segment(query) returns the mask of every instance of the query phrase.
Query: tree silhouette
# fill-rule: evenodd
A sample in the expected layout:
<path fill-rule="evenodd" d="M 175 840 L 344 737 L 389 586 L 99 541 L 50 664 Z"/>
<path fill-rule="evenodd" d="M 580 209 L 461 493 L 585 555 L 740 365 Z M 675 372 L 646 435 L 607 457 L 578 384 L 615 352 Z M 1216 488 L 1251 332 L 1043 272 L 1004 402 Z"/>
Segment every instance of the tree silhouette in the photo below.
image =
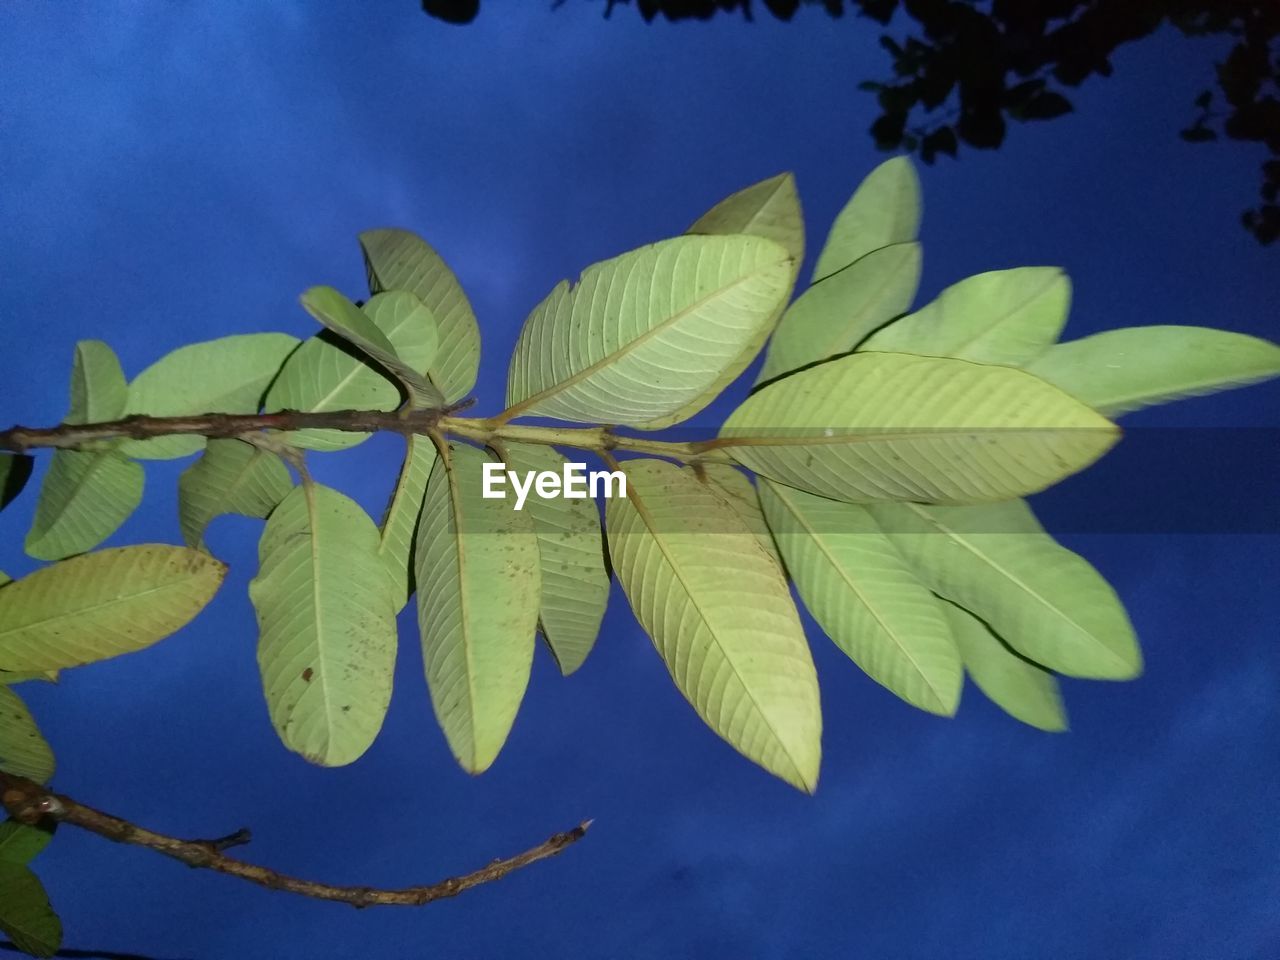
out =
<path fill-rule="evenodd" d="M 818 7 L 834 18 L 851 12 L 888 26 L 899 9 L 914 22 L 905 40 L 882 34 L 880 44 L 893 60 L 889 78 L 859 85 L 876 96 L 882 111 L 869 130 L 879 149 L 912 151 L 930 165 L 940 153 L 956 157 L 961 143 L 984 150 L 1003 143 L 1009 120 L 1020 122 L 1053 119 L 1074 109 L 1065 92 L 1094 75 L 1111 76 L 1113 51 L 1170 24 L 1186 36 L 1227 35 L 1236 41 L 1226 58 L 1216 65 L 1218 88 L 1203 90 L 1194 101 L 1194 114 L 1180 137 L 1191 143 L 1214 141 L 1220 137 L 1263 144 L 1272 154 L 1262 165 L 1261 202 L 1242 213 L 1242 224 L 1264 245 L 1280 239 L 1280 3 L 1271 0 L 760 0 L 602 0 L 605 18 L 618 6 L 635 6 L 645 21 L 703 19 L 734 12 L 750 20 L 759 6 L 777 19 L 790 20 L 801 7 Z M 429 15 L 453 23 L 468 23 L 479 14 L 480 0 L 422 0 Z"/>

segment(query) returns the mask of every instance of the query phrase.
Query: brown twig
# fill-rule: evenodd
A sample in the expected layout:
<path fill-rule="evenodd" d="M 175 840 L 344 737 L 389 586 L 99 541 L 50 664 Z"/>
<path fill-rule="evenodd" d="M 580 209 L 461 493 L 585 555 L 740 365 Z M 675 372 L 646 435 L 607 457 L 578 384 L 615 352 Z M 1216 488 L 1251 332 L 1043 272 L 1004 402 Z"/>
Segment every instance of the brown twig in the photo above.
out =
<path fill-rule="evenodd" d="M 219 848 L 220 841 L 187 841 L 154 832 L 50 791 L 34 781 L 0 771 L 0 801 L 11 816 L 28 824 L 47 818 L 80 827 L 110 840 L 142 846 L 194 867 L 214 870 L 275 890 L 281 890 L 313 898 L 347 903 L 358 908 L 386 905 L 419 905 L 454 896 L 479 885 L 500 879 L 516 870 L 558 854 L 584 836 L 592 821 L 585 821 L 567 832 L 555 834 L 539 845 L 509 858 L 499 859 L 470 873 L 431 884 L 397 889 L 329 885 L 285 875 L 274 870 L 228 857 Z"/>
<path fill-rule="evenodd" d="M 234 847 L 248 844 L 252 838 L 251 831 L 247 828 L 241 828 L 226 836 L 212 839 L 190 840 L 186 842 L 193 846 L 203 847 L 220 852 Z"/>
<path fill-rule="evenodd" d="M 391 431 L 402 434 L 423 433 L 434 427 L 448 411 L 436 408 L 411 411 L 389 412 L 350 410 L 314 413 L 292 411 L 264 414 L 202 414 L 194 416 L 166 417 L 135 415 L 118 420 L 89 424 L 60 424 L 54 427 L 36 428 L 17 426 L 0 432 L 0 450 L 21 453 L 38 448 L 76 449 L 92 443 L 126 438 L 140 440 L 173 435 L 198 435 L 216 439 L 248 436 L 263 431 L 287 431 L 316 428 L 353 432 Z"/>
<path fill-rule="evenodd" d="M 489 446 L 494 440 L 568 447 L 590 451 L 615 450 L 688 462 L 695 460 L 733 461 L 726 451 L 711 448 L 729 442 L 724 440 L 678 442 L 619 435 L 606 426 L 552 427 L 522 424 L 499 424 L 491 419 L 458 417 L 454 414 L 470 405 L 469 400 L 442 408 L 380 412 L 357 410 L 247 414 L 208 413 L 174 417 L 135 415 L 114 421 L 35 428 L 19 426 L 0 431 L 0 450 L 22 454 L 35 449 L 99 449 L 121 439 L 142 440 L 174 435 L 197 435 L 209 438 L 240 438 L 284 456 L 288 437 L 277 433 L 308 429 L 324 429 L 364 433 L 387 432 L 405 435 L 449 436 Z M 10 472 L 11 482 L 18 473 Z"/>

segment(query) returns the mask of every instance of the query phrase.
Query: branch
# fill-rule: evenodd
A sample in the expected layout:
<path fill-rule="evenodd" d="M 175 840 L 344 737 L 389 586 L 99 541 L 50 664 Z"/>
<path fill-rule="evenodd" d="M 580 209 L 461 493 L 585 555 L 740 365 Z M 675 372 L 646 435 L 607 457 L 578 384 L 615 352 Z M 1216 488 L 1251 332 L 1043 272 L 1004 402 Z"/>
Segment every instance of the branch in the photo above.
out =
<path fill-rule="evenodd" d="M 326 429 L 359 433 L 392 432 L 402 435 L 444 433 L 484 444 L 502 440 L 569 447 L 597 452 L 620 450 L 687 461 L 702 460 L 733 462 L 720 448 L 727 440 L 677 442 L 619 435 L 607 427 L 547 427 L 506 423 L 498 418 L 486 419 L 451 416 L 464 404 L 442 409 L 383 411 L 280 412 L 257 414 L 205 414 L 171 417 L 136 415 L 113 421 L 37 428 L 18 426 L 0 432 L 0 451 L 23 453 L 39 448 L 80 449 L 121 439 L 142 440 L 174 435 L 198 435 L 213 439 L 250 438 L 265 431 L 289 431 L 305 429 Z"/>
<path fill-rule="evenodd" d="M 44 428 L 13 427 L 0 433 L 0 450 L 22 453 L 39 448 L 74 449 L 101 442 L 127 438 L 141 440 L 174 435 L 198 435 L 213 439 L 246 437 L 264 431 L 287 431 L 315 428 L 354 432 L 390 431 L 402 434 L 422 433 L 435 426 L 447 411 L 439 409 L 390 412 L 349 410 L 318 413 L 290 411 L 259 414 L 230 414 L 212 413 L 187 416 L 163 417 L 136 415 L 113 421 L 83 424 L 66 423 Z"/>
<path fill-rule="evenodd" d="M 221 841 L 187 841 L 160 834 L 82 804 L 66 796 L 53 793 L 34 781 L 0 771 L 0 801 L 14 819 L 33 825 L 44 817 L 77 826 L 113 841 L 143 846 L 193 867 L 214 870 L 270 889 L 287 891 L 312 898 L 346 903 L 358 908 L 386 905 L 416 906 L 455 896 L 466 890 L 499 879 L 519 869 L 556 855 L 583 837 L 592 821 L 586 821 L 566 832 L 555 834 L 539 845 L 505 859 L 499 859 L 472 872 L 431 884 L 398 889 L 337 886 L 301 879 L 226 856 L 220 848 L 232 840 L 244 843 L 246 830 Z"/>

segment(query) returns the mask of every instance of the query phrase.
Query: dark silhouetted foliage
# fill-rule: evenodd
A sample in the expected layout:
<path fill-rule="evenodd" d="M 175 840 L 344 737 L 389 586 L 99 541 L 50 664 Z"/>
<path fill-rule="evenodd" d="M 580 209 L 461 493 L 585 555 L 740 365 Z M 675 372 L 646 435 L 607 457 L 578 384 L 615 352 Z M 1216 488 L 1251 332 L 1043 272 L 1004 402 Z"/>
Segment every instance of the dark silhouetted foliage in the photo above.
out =
<path fill-rule="evenodd" d="M 890 78 L 860 85 L 877 96 L 882 113 L 870 130 L 879 149 L 917 151 L 924 162 L 933 163 L 939 153 L 956 156 L 960 142 L 979 149 L 997 148 L 1004 140 L 1008 120 L 1019 122 L 1053 119 L 1073 110 L 1065 91 L 1094 75 L 1111 76 L 1113 51 L 1168 24 L 1187 36 L 1228 35 L 1235 44 L 1217 68 L 1218 90 L 1204 90 L 1195 101 L 1196 116 L 1180 136 L 1191 144 L 1225 138 L 1262 143 L 1274 155 L 1262 166 L 1261 204 L 1241 215 L 1244 226 L 1264 245 L 1280 236 L 1280 0 L 758 0 L 601 0 L 606 18 L 619 6 L 635 7 L 645 20 L 708 19 L 720 13 L 738 13 L 749 19 L 759 10 L 788 21 L 803 7 L 819 8 L 835 18 L 849 12 L 888 26 L 899 10 L 914 22 L 905 40 L 885 34 L 880 43 L 893 59 Z M 477 14 L 480 0 L 423 0 L 426 12 L 452 22 L 468 22 Z"/>

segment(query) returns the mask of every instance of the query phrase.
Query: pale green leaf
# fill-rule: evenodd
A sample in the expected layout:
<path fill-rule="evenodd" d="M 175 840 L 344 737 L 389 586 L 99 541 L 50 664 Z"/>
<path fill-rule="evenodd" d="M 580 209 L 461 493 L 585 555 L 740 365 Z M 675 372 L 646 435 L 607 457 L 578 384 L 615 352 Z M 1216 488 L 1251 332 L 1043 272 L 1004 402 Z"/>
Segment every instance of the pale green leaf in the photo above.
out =
<path fill-rule="evenodd" d="M 277 455 L 247 442 L 235 439 L 215 439 L 209 441 L 203 455 L 183 472 L 178 482 L 178 501 L 179 523 L 185 543 L 193 547 L 202 547 L 205 530 L 212 519 L 223 514 L 235 514 L 263 519 L 288 494 L 293 485 L 288 469 Z"/>
<path fill-rule="evenodd" d="M 921 268 L 921 249 L 918 243 L 899 243 L 876 250 L 806 290 L 784 313 L 774 333 L 757 381 L 762 382 L 830 357 L 849 352 L 869 334 L 909 308 L 917 291 Z"/>
<path fill-rule="evenodd" d="M 306 341 L 289 357 L 265 398 L 264 407 L 268 411 L 285 410 L 324 412 L 347 410 L 391 411 L 402 404 L 401 390 L 376 362 L 367 359 L 333 332 L 327 331 Z M 369 321 L 378 328 L 403 362 L 421 374 L 437 354 L 438 338 L 430 313 L 407 293 L 374 295 L 361 309 Z M 338 450 L 353 446 L 368 438 L 366 433 L 332 430 L 309 429 L 287 433 L 286 440 L 293 445 L 320 450 Z"/>
<path fill-rule="evenodd" d="M 908 503 L 870 505 L 868 509 L 914 569 L 920 580 L 937 594 L 965 608 L 986 623 L 1015 650 L 1044 667 L 1065 675 L 1102 679 L 1129 679 L 1141 673 L 1141 655 L 1131 624 L 1113 589 L 1085 559 L 1058 544 L 1041 527 L 1024 501 L 957 507 L 942 507 Z"/>
<path fill-rule="evenodd" d="M 481 773 L 492 764 L 508 736 L 528 684 L 535 641 L 541 584 L 538 545 L 531 513 L 514 510 L 514 500 L 483 498 L 483 465 L 490 459 L 474 447 L 456 444 L 433 467 L 420 519 L 414 555 L 418 613 L 426 677 L 435 714 L 457 761 L 469 773 Z"/>
<path fill-rule="evenodd" d="M 65 423 L 78 424 L 110 421 L 121 417 L 125 412 L 128 394 L 127 383 L 117 357 L 106 343 L 96 340 L 81 340 L 76 345 L 71 383 L 71 405 Z"/>
<path fill-rule="evenodd" d="M 8 585 L 0 593 L 0 669 L 24 672 L 56 670 L 96 661 L 145 648 L 183 627 L 210 601 L 221 583 L 227 568 L 208 554 L 187 548 L 164 545 L 141 545 L 103 550 L 55 563 Z"/>
<path fill-rule="evenodd" d="M 1024 723 L 1048 732 L 1061 732 L 1069 728 L 1057 681 L 1051 672 L 1016 653 L 990 631 L 985 624 L 955 604 L 943 603 L 967 672 L 981 691 L 1005 712 Z"/>
<path fill-rule="evenodd" d="M 6 686 L 0 685 L 0 769 L 7 773 L 23 777 L 45 784 L 53 777 L 55 766 L 52 750 L 42 735 L 33 716 L 19 696 Z"/>
<path fill-rule="evenodd" d="M 0 670 L 0 684 L 9 685 L 36 679 L 42 679 L 56 681 L 57 677 L 56 671 L 50 672 L 17 672 Z M 14 581 L 4 571 L 0 571 L 0 588 Z"/>
<path fill-rule="evenodd" d="M 588 496 L 570 497 L 563 492 L 541 497 L 534 486 L 522 508 L 531 515 L 538 542 L 541 574 L 539 626 L 563 674 L 567 676 L 579 668 L 593 647 L 607 605 L 610 581 L 604 565 L 604 546 L 597 503 Z M 564 477 L 567 459 L 548 446 L 512 443 L 503 445 L 500 452 L 509 468 L 522 475 L 528 471 L 546 471 Z"/>
<path fill-rule="evenodd" d="M 141 372 L 129 385 L 126 413 L 156 416 L 184 416 L 205 413 L 257 413 L 264 393 L 298 343 L 297 338 L 281 333 L 261 333 L 230 336 L 188 345 L 172 351 Z M 142 459 L 172 459 L 195 453 L 204 446 L 204 437 L 184 435 L 141 440 L 124 440 L 121 449 L 131 456 Z"/>
<path fill-rule="evenodd" d="M 455 276 L 433 248 L 412 233 L 396 229 L 380 229 L 360 233 L 359 241 L 363 252 L 371 294 L 393 290 L 405 290 L 417 296 L 435 319 L 439 333 L 439 349 L 429 370 L 430 377 L 449 404 L 464 398 L 476 382 L 480 354 L 480 333 L 473 310 Z"/>
<path fill-rule="evenodd" d="M 53 835 L 53 830 L 25 824 L 17 820 L 9 819 L 0 824 L 0 862 L 22 865 L 27 864 L 47 847 Z"/>
<path fill-rule="evenodd" d="M 0 508 L 1 510 L 20 494 L 31 474 L 34 464 L 34 459 L 26 455 L 0 453 Z"/>
<path fill-rule="evenodd" d="M 939 297 L 919 310 L 884 327 L 860 346 L 860 350 L 908 353 L 970 360 L 983 363 L 1023 366 L 1048 349 L 1059 336 L 1066 321 L 1071 295 L 1070 281 L 1060 269 L 1049 267 L 1029 267 L 981 273 L 945 289 Z"/>
<path fill-rule="evenodd" d="M 45 891 L 36 875 L 25 865 L 0 861 L 0 930 L 23 952 L 36 957 L 52 957 L 59 949 L 62 937 L 61 922 L 51 906 Z"/>
<path fill-rule="evenodd" d="M 25 671 L 21 672 L 0 670 L 0 685 L 11 685 L 31 681 L 41 681 L 54 683 L 58 682 L 59 672 L 55 670 L 45 671 Z"/>
<path fill-rule="evenodd" d="M 318 765 L 339 766 L 353 762 L 366 751 L 380 731 L 391 696 L 396 649 L 396 605 L 391 581 L 377 555 L 379 537 L 375 524 L 355 502 L 339 492 L 314 482 L 295 487 L 270 515 L 259 543 L 259 571 L 248 587 L 259 625 L 258 662 L 272 724 L 285 746 Z"/>
<path fill-rule="evenodd" d="M 1028 371 L 1054 384 L 1104 414 L 1115 416 L 1146 406 L 1242 386 L 1280 375 L 1280 346 L 1258 338 L 1222 330 L 1185 326 L 1149 326 L 1118 329 L 1053 346 L 1027 367 Z"/>
<path fill-rule="evenodd" d="M 860 353 L 834 359 L 774 382 L 750 396 L 726 421 L 718 443 L 738 461 L 763 476 L 825 496 L 848 501 L 911 500 L 930 502 L 975 502 L 1005 499 L 1045 488 L 1092 463 L 1117 441 L 1117 427 L 1061 391 L 1018 369 L 950 359 L 883 353 Z"/>
<path fill-rule="evenodd" d="M 709 392 L 743 356 L 744 349 L 771 325 L 790 288 L 792 262 L 783 247 L 760 237 L 738 236 L 684 236 L 657 243 L 589 267 L 575 287 L 563 280 L 526 320 L 511 361 L 505 417 L 530 415 L 582 422 L 601 422 L 651 428 L 671 424 L 673 414 L 691 415 L 713 398 Z"/>
<path fill-rule="evenodd" d="M 863 506 L 820 497 L 762 479 L 759 494 L 769 524 L 802 601 L 828 636 L 870 676 L 907 702 L 933 713 L 951 717 L 958 706 L 963 680 L 961 659 L 938 600 L 918 579 Z"/>
<path fill-rule="evenodd" d="M 904 157 L 896 157 L 884 162 L 869 174 L 837 216 L 817 261 L 811 283 L 816 283 L 836 273 L 872 251 L 893 244 L 914 240 L 919 226 L 921 205 L 919 182 L 910 160 Z"/>
<path fill-rule="evenodd" d="M 32 525 L 23 545 L 28 554 L 41 560 L 55 560 L 92 549 L 113 533 L 135 510 L 141 501 L 145 479 L 143 468 L 113 449 L 92 451 L 55 450 L 44 478 Z"/>
<path fill-rule="evenodd" d="M 428 436 L 411 434 L 406 437 L 406 452 L 397 482 L 381 523 L 378 554 L 393 582 L 396 611 L 402 609 L 415 589 L 412 559 L 413 548 L 418 522 L 429 477 L 437 458 L 436 448 Z"/>
<path fill-rule="evenodd" d="M 794 176 L 787 171 L 738 191 L 716 204 L 687 229 L 687 234 L 712 235 L 749 234 L 772 240 L 788 251 L 797 267 L 804 259 L 805 243 L 803 216 Z"/>
<path fill-rule="evenodd" d="M 436 360 L 439 350 L 439 331 L 435 318 L 418 297 L 407 291 L 398 290 L 373 295 L 360 309 L 393 346 L 395 356 L 417 376 L 426 376 Z M 428 392 L 435 402 L 440 403 L 440 392 L 433 385 Z"/>
<path fill-rule="evenodd" d="M 396 348 L 372 317 L 371 313 L 386 313 L 386 322 L 393 325 L 401 312 L 408 314 L 421 304 L 414 295 L 405 291 L 398 291 L 384 295 L 392 302 L 383 301 L 367 314 L 331 286 L 316 286 L 302 293 L 301 304 L 319 323 L 346 340 L 375 361 L 397 380 L 406 392 L 410 406 L 416 409 L 443 405 L 443 398 L 426 377 L 398 355 Z M 423 307 L 418 316 L 418 322 L 430 321 L 429 315 Z"/>
<path fill-rule="evenodd" d="M 730 506 L 756 537 L 760 545 L 782 570 L 783 563 L 763 513 L 755 485 L 742 471 L 729 464 L 707 463 L 699 465 L 699 475 L 708 488 Z"/>
<path fill-rule="evenodd" d="M 792 262 L 787 295 L 779 300 L 773 317 L 744 344 L 737 357 L 729 363 L 712 383 L 680 409 L 647 424 L 647 429 L 656 429 L 685 420 L 706 406 L 707 402 L 717 396 L 745 370 L 764 346 L 787 306 L 804 254 L 804 231 L 802 214 L 793 176 L 788 173 L 765 180 L 730 196 L 702 216 L 686 233 L 696 235 L 718 235 L 747 234 L 759 236 L 777 243 L 791 255 Z"/>
<path fill-rule="evenodd" d="M 629 460 L 622 464 L 628 479 L 626 498 L 614 497 L 606 501 L 606 525 L 611 561 L 636 616 L 655 644 L 676 684 L 705 722 L 742 754 L 799 789 L 810 792 L 816 788 L 821 756 L 821 716 L 817 677 L 800 621 L 782 573 L 735 511 L 694 477 L 693 470 L 654 460 Z"/>

